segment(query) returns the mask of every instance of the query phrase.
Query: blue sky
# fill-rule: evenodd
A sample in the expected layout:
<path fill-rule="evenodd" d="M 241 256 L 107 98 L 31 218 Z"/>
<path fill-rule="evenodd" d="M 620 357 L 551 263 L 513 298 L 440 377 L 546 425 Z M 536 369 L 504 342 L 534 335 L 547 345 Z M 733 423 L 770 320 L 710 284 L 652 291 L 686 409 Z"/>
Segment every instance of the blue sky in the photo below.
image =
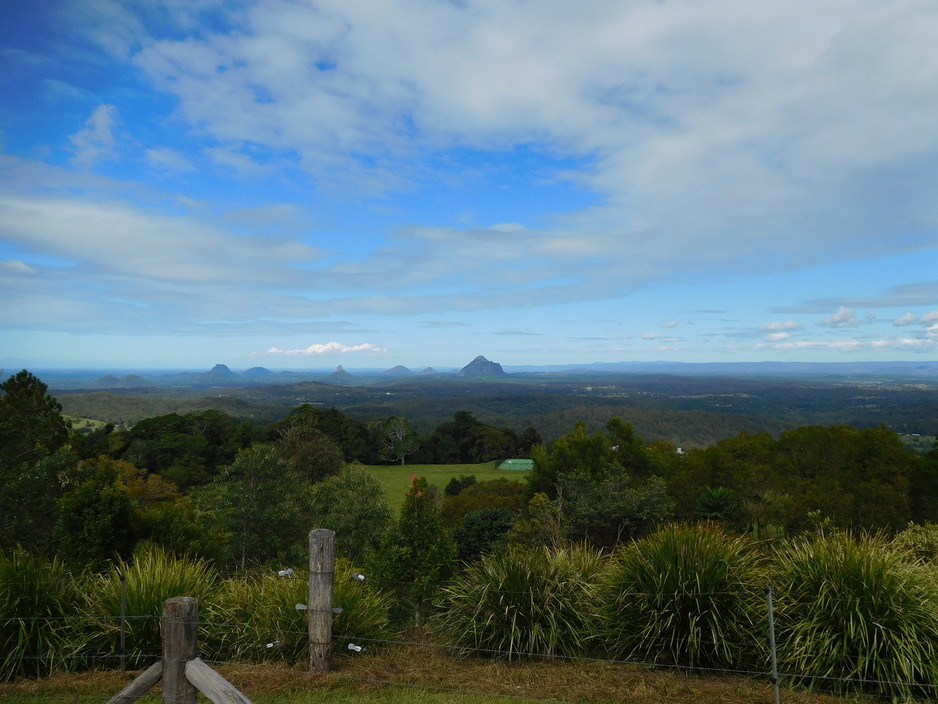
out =
<path fill-rule="evenodd" d="M 460 367 L 479 354 L 506 365 L 630 361 L 797 361 L 934 360 L 938 349 L 938 6 L 932 0 L 754 3 L 749 0 L 600 0 L 593 2 L 505 0 L 5 0 L 0 25 L 0 368 L 260 366 L 290 368 Z"/>

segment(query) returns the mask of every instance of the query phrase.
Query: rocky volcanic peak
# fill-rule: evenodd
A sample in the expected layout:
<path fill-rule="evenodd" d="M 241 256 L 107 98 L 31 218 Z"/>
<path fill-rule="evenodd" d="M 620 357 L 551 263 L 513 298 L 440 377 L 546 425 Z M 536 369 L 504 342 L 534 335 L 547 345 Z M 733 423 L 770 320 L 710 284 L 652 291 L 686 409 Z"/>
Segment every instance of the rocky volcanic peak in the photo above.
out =
<path fill-rule="evenodd" d="M 394 367 L 383 372 L 382 374 L 388 376 L 408 376 L 414 374 L 411 370 L 405 366 L 401 365 L 398 365 Z"/>
<path fill-rule="evenodd" d="M 458 375 L 465 377 L 502 376 L 506 375 L 499 363 L 489 361 L 485 357 L 480 355 L 459 371 Z"/>

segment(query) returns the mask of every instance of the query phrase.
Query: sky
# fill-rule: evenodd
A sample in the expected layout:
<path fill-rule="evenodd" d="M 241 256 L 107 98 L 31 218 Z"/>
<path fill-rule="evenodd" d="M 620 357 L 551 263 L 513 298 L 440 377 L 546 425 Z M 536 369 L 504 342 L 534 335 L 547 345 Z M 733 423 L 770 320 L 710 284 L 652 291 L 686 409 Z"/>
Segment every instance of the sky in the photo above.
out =
<path fill-rule="evenodd" d="M 5 0 L 0 8 L 0 368 L 205 368 L 220 362 L 236 369 L 459 367 L 481 354 L 506 366 L 624 361 L 933 361 L 938 357 L 938 4 L 931 0 L 707 0 Z"/>

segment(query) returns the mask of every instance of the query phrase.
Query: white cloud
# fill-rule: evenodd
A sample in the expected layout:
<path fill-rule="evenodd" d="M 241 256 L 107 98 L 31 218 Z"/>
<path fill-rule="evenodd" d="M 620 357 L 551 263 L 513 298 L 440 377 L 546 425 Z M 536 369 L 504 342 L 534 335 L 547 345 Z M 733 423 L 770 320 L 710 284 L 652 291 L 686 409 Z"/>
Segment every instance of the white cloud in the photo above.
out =
<path fill-rule="evenodd" d="M 159 87 L 180 99 L 179 114 L 219 142 L 213 157 L 248 172 L 263 166 L 253 147 L 295 157 L 300 167 L 322 182 L 346 179 L 358 188 L 423 179 L 431 167 L 420 156 L 455 145 L 491 149 L 533 142 L 558 155 L 589 158 L 589 166 L 566 173 L 603 195 L 606 204 L 567 218 L 566 227 L 540 232 L 540 251 L 604 257 L 610 264 L 594 273 L 601 287 L 626 270 L 635 278 L 660 275 L 662 261 L 721 267 L 745 257 L 772 264 L 827 261 L 849 240 L 854 255 L 921 248 L 920 233 L 938 224 L 938 210 L 928 186 L 938 175 L 938 136 L 932 130 L 938 99 L 933 90 L 936 50 L 931 31 L 938 9 L 924 0 L 897 3 L 819 4 L 805 0 L 773 5 L 724 0 L 714 5 L 681 0 L 665 4 L 598 4 L 588 9 L 557 0 L 534 4 L 504 0 L 464 4 L 390 0 L 385 4 L 326 0 L 314 4 L 267 2 L 249 6 L 238 32 L 147 42 L 135 61 Z M 879 205 L 901 195 L 906 226 L 884 239 Z M 884 171 L 896 175 L 885 182 L 871 177 Z"/>
<path fill-rule="evenodd" d="M 898 327 L 906 326 L 911 324 L 915 322 L 915 316 L 910 312 L 906 312 L 901 316 L 893 321 L 893 326 Z"/>
<path fill-rule="evenodd" d="M 938 310 L 934 310 L 923 315 L 920 322 L 925 325 L 929 325 L 934 323 L 938 323 Z"/>
<path fill-rule="evenodd" d="M 666 328 L 672 328 L 677 326 L 680 324 L 676 321 L 667 321 L 669 322 L 662 323 L 659 327 Z"/>
<path fill-rule="evenodd" d="M 116 107 L 112 105 L 100 105 L 93 112 L 81 130 L 70 136 L 73 149 L 72 163 L 80 169 L 91 169 L 103 160 L 112 160 L 116 158 L 115 138 L 112 133 L 116 120 Z"/>
<path fill-rule="evenodd" d="M 0 193 L 0 228 L 9 242 L 77 264 L 87 273 L 138 277 L 140 282 L 163 281 L 248 285 L 261 283 L 300 286 L 307 278 L 293 265 L 317 260 L 321 253 L 313 247 L 285 239 L 231 235 L 225 231 L 192 219 L 155 214 L 126 204 L 88 202 L 70 198 L 5 196 Z"/>
<path fill-rule="evenodd" d="M 149 165 L 158 170 L 180 172 L 187 172 L 194 171 L 195 167 L 191 160 L 179 151 L 167 148 L 152 148 L 145 151 L 145 157 Z"/>
<path fill-rule="evenodd" d="M 791 334 L 786 332 L 779 332 L 768 335 L 766 339 L 771 342 L 778 342 L 789 339 L 791 336 Z"/>
<path fill-rule="evenodd" d="M 801 324 L 794 321 L 786 321 L 782 322 L 778 321 L 773 321 L 763 325 L 761 329 L 768 331 L 779 331 L 798 330 L 802 328 Z"/>
<path fill-rule="evenodd" d="M 12 275 L 31 276 L 37 274 L 36 270 L 32 267 L 19 260 L 0 260 L 0 272 L 5 272 Z"/>
<path fill-rule="evenodd" d="M 841 306 L 836 313 L 823 320 L 820 324 L 826 326 L 834 328 L 839 328 L 857 326 L 859 322 L 854 309 Z"/>
<path fill-rule="evenodd" d="M 344 354 L 365 352 L 369 352 L 377 354 L 385 354 L 387 350 L 378 346 L 368 343 L 363 343 L 351 346 L 332 341 L 327 343 L 314 344 L 302 349 L 289 349 L 285 350 L 273 347 L 260 354 L 296 356 L 316 356 L 328 354 Z"/>

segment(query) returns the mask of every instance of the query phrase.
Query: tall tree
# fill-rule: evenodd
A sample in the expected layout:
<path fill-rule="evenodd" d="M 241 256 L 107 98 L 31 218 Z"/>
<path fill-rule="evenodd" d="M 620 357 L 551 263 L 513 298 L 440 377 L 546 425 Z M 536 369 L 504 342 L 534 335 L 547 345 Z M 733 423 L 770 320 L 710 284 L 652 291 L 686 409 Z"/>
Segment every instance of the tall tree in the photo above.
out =
<path fill-rule="evenodd" d="M 240 451 L 232 464 L 224 466 L 212 484 L 193 493 L 193 497 L 200 508 L 215 509 L 213 513 L 218 526 L 230 535 L 230 556 L 242 569 L 250 564 L 262 563 L 276 558 L 291 559 L 297 556 L 305 540 L 308 515 L 309 483 L 296 472 L 292 471 L 276 449 L 268 444 L 258 444 Z"/>
<path fill-rule="evenodd" d="M 391 529 L 371 565 L 377 580 L 385 582 L 397 592 L 400 608 L 398 616 L 414 618 L 419 624 L 427 615 L 431 599 L 453 571 L 456 551 L 455 545 L 444 528 L 431 491 L 426 479 L 413 473 L 410 486 L 397 523 Z"/>
<path fill-rule="evenodd" d="M 322 527 L 335 531 L 335 547 L 337 554 L 343 555 L 356 565 L 362 566 L 366 558 L 376 551 L 391 524 L 392 512 L 383 487 L 374 475 L 358 463 L 350 463 L 343 468 L 338 475 L 331 476 L 313 486 L 310 511 L 312 527 Z"/>
<path fill-rule="evenodd" d="M 30 372 L 24 369 L 0 384 L 0 474 L 0 485 L 7 479 L 9 472 L 19 465 L 34 462 L 53 453 L 66 444 L 69 433 L 69 426 L 61 414 L 62 406 L 47 391 L 47 386 Z"/>
<path fill-rule="evenodd" d="M 385 420 L 382 424 L 382 430 L 381 434 L 383 455 L 385 459 L 397 461 L 404 465 L 406 456 L 416 453 L 420 446 L 420 440 L 408 419 L 403 416 L 395 415 Z"/>

